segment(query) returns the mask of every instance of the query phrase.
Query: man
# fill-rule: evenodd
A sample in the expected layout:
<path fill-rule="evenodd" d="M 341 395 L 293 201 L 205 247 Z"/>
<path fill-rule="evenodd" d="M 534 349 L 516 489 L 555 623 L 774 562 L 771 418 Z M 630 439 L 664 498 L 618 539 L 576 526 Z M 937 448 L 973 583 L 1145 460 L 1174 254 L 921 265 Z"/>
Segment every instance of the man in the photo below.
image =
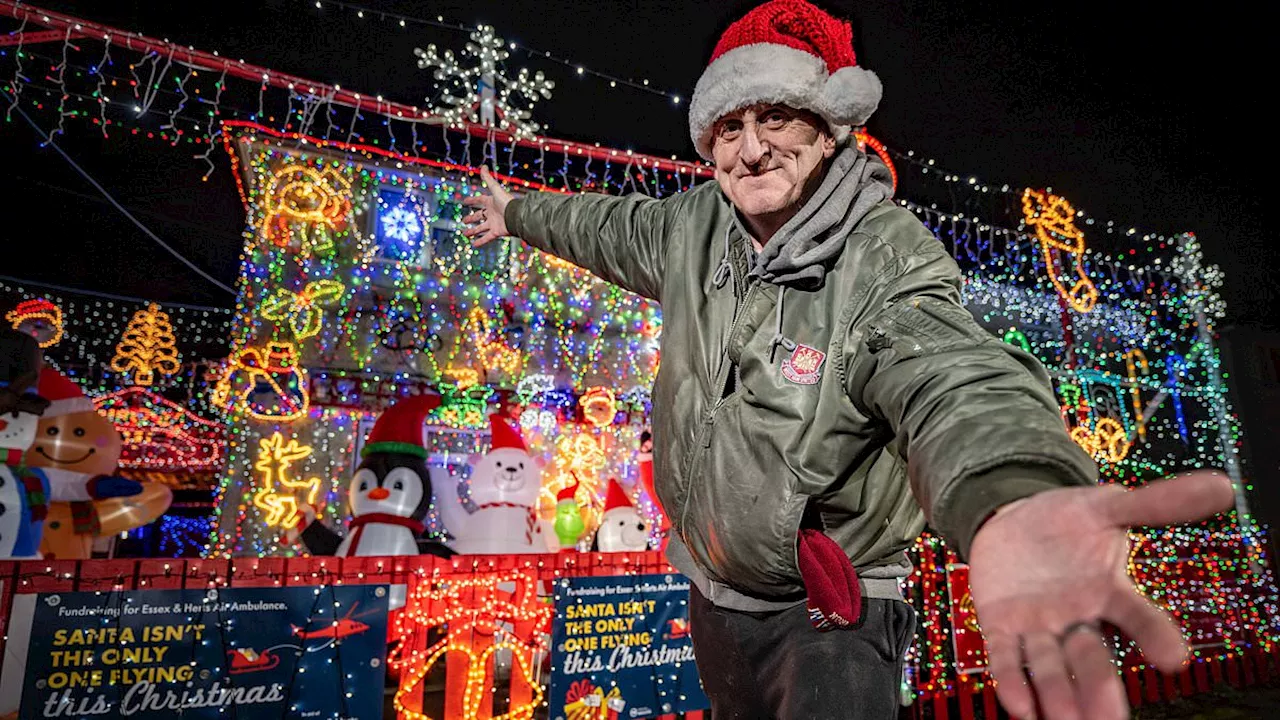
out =
<path fill-rule="evenodd" d="M 1071 720 L 1127 717 L 1126 700 L 1097 623 L 1107 619 L 1130 633 L 1159 667 L 1176 670 L 1185 655 L 1184 642 L 1171 620 L 1139 595 L 1125 575 L 1127 526 L 1196 520 L 1230 505 L 1231 485 L 1218 474 L 1201 473 L 1131 491 L 1096 485 L 1096 467 L 1066 434 L 1047 375 L 1034 358 L 988 335 L 959 303 L 960 271 L 939 242 L 907 211 L 891 203 L 887 168 L 849 142 L 850 129 L 864 124 L 880 99 L 880 82 L 855 62 L 850 27 L 801 0 L 773 0 L 728 28 L 692 96 L 689 129 L 700 155 L 714 162 L 716 180 L 671 198 L 535 195 L 515 199 L 483 171 L 490 195 L 470 199 L 467 235 L 478 245 L 510 234 L 663 305 L 662 365 L 652 394 L 656 492 L 674 528 L 667 556 L 691 580 L 691 627 L 700 672 L 716 718 L 894 718 L 902 656 L 913 635 L 914 615 L 898 594 L 897 580 L 910 570 L 903 553 L 923 527 L 923 515 L 971 565 L 971 584 L 1002 702 L 1013 715 Z"/>

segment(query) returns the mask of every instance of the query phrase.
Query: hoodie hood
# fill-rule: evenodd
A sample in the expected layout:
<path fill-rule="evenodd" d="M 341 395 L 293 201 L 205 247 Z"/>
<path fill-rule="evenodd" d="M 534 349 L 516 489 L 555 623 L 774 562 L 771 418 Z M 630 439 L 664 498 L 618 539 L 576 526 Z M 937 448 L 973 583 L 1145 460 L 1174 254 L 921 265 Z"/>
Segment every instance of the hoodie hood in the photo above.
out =
<path fill-rule="evenodd" d="M 851 145 L 846 145 L 836 155 L 815 193 L 788 222 L 779 229 L 758 254 L 750 274 L 772 284 L 806 290 L 822 288 L 827 270 L 842 251 L 848 236 L 860 221 L 880 202 L 892 196 L 893 186 L 890 171 L 877 157 L 871 156 Z"/>

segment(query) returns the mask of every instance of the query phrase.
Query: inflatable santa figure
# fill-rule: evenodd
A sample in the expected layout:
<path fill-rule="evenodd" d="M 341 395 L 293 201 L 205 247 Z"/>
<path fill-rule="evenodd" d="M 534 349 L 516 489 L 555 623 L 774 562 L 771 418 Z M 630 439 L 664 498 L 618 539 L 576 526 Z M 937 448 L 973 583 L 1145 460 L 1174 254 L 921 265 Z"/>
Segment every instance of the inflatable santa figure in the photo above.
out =
<path fill-rule="evenodd" d="M 616 479 L 610 478 L 607 489 L 603 514 L 596 536 L 597 549 L 601 552 L 637 552 L 646 550 L 648 546 L 648 527 Z"/>
<path fill-rule="evenodd" d="M 357 556 L 415 555 L 420 553 L 419 539 L 426 529 L 427 516 L 432 504 L 432 484 L 425 462 L 428 454 L 423 442 L 423 427 L 427 414 L 440 403 L 437 396 L 412 396 L 401 400 L 385 410 L 377 419 L 361 452 L 362 460 L 348 487 L 348 500 L 352 519 L 345 537 L 317 522 L 310 523 L 301 531 L 300 539 L 313 555 Z"/>
<path fill-rule="evenodd" d="M 469 479 L 459 484 L 456 496 L 451 498 L 442 492 L 441 511 L 445 525 L 453 536 L 451 547 L 461 554 L 551 553 L 556 541 L 549 537 L 550 527 L 537 516 L 536 507 L 541 488 L 542 460 L 531 457 L 523 439 L 502 416 L 490 415 L 491 447 L 489 453 L 471 458 Z"/>
<path fill-rule="evenodd" d="M 41 369 L 36 393 L 51 402 L 40 419 L 32 446 L 26 452 L 24 458 L 27 465 L 39 468 L 50 482 L 50 500 L 71 502 L 72 519 L 78 534 L 92 534 L 96 531 L 97 516 L 91 501 L 115 497 L 131 497 L 142 492 L 142 485 L 135 481 L 114 475 L 123 445 L 121 436 L 108 419 L 97 411 L 93 403 L 74 382 L 53 368 L 46 366 Z"/>
<path fill-rule="evenodd" d="M 12 330 L 5 330 L 0 342 L 0 462 L 0 558 L 37 558 L 43 522 L 47 511 L 48 482 L 40 471 L 26 467 L 23 456 L 34 440 L 40 417 L 49 403 L 31 390 L 39 377 L 42 361 L 37 341 L 26 334 Z"/>

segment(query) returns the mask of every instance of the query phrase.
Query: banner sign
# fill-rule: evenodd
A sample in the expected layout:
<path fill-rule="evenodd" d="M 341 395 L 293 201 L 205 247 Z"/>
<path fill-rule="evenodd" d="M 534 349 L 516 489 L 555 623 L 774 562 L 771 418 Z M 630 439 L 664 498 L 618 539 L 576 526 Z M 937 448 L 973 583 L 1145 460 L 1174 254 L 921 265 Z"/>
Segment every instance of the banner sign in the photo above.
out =
<path fill-rule="evenodd" d="M 333 585 L 322 587 L 160 590 L 42 594 L 37 596 L 22 688 L 20 720 L 60 717 L 136 718 L 140 720 L 239 718 L 338 718 L 342 720 L 376 720 L 382 717 L 388 605 L 386 585 Z"/>
<path fill-rule="evenodd" d="M 612 720 L 616 718 L 645 718 L 710 708 L 696 670 L 688 620 L 689 581 L 679 574 L 565 578 L 557 582 L 552 642 L 553 662 L 550 686 L 550 717 L 556 720 Z"/>
<path fill-rule="evenodd" d="M 961 675 L 984 672 L 987 667 L 984 638 L 979 627 L 969 584 L 969 565 L 956 563 L 947 565 L 948 590 L 951 602 L 953 647 L 957 672 Z"/>

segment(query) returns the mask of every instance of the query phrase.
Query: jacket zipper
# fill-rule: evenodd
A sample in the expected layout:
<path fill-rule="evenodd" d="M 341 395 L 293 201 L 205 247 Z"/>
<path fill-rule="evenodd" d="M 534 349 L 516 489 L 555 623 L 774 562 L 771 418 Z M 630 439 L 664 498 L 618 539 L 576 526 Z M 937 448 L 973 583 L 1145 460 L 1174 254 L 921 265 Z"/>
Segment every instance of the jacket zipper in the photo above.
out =
<path fill-rule="evenodd" d="M 723 392 L 730 372 L 736 373 L 734 393 L 739 392 L 741 385 L 740 367 L 730 360 L 731 368 L 722 369 L 717 375 L 717 399 L 705 416 L 700 428 L 695 447 L 683 474 L 687 484 L 692 482 L 691 476 L 694 470 L 701 462 L 705 449 L 709 448 L 716 414 L 726 401 L 728 396 Z M 748 306 L 757 286 L 753 285 L 748 288 L 744 296 L 740 291 L 740 286 L 735 263 L 731 261 L 729 266 L 735 301 L 734 318 L 727 338 L 731 341 L 735 334 L 741 318 L 743 309 Z M 681 520 L 680 527 L 686 527 L 689 500 L 687 491 L 685 500 L 681 509 Z M 726 350 L 725 359 L 729 359 Z"/>

